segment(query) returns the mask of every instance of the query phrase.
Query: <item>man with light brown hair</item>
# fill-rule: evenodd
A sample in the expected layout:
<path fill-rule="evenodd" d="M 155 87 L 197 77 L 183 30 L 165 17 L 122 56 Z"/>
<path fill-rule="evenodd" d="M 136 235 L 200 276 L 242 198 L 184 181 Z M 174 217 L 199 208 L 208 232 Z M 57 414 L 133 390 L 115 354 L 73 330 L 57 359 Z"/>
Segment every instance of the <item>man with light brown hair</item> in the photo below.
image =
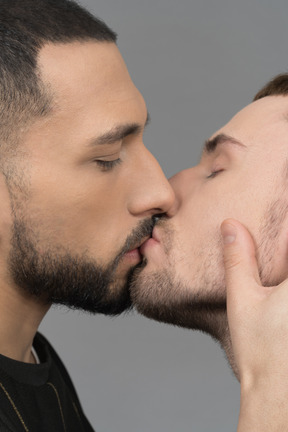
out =
<path fill-rule="evenodd" d="M 288 75 L 284 74 L 275 78 L 256 94 L 255 100 L 206 141 L 199 165 L 176 174 L 170 181 L 176 196 L 172 218 L 164 218 L 154 228 L 152 236 L 141 248 L 146 265 L 134 274 L 134 281 L 131 287 L 131 296 L 138 311 L 148 317 L 179 326 L 204 331 L 220 342 L 236 375 L 241 383 L 243 395 L 254 386 L 265 400 L 254 398 L 250 426 L 240 418 L 239 429 L 256 431 L 286 430 L 288 390 L 286 379 L 288 373 L 287 330 L 288 284 L 284 282 L 288 275 L 288 102 Z M 228 219 L 222 226 L 225 236 L 224 263 L 220 225 Z M 226 302 L 226 288 L 228 292 L 228 324 Z M 274 402 L 275 415 L 271 416 Z M 259 268 L 259 272 L 256 264 L 255 253 Z M 244 402 L 242 409 L 248 408 Z"/>

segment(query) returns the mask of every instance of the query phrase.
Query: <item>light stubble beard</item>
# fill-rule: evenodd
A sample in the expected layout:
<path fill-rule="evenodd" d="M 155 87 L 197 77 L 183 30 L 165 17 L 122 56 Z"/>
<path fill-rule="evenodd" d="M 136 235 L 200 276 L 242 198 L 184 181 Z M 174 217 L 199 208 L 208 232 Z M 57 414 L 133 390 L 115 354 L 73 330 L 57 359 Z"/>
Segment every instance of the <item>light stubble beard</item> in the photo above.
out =
<path fill-rule="evenodd" d="M 193 257 L 191 257 L 191 268 L 193 272 L 194 280 L 184 281 L 176 275 L 176 266 L 173 257 L 173 242 L 176 234 L 170 229 L 168 221 L 167 234 L 164 241 L 166 245 L 167 257 L 165 268 L 155 271 L 136 269 L 133 275 L 130 288 L 132 302 L 137 311 L 149 318 L 170 324 L 207 333 L 220 343 L 225 352 L 231 367 L 237 378 L 238 373 L 229 332 L 226 305 L 226 293 L 222 252 L 222 245 L 220 235 L 210 236 L 211 245 L 216 245 L 206 253 L 199 268 L 193 268 Z M 281 282 L 278 277 L 273 274 L 273 261 L 279 238 L 279 234 L 288 210 L 288 203 L 280 199 L 274 201 L 266 210 L 259 232 L 259 239 L 257 247 L 257 258 L 259 265 L 260 278 L 264 286 L 274 286 Z"/>

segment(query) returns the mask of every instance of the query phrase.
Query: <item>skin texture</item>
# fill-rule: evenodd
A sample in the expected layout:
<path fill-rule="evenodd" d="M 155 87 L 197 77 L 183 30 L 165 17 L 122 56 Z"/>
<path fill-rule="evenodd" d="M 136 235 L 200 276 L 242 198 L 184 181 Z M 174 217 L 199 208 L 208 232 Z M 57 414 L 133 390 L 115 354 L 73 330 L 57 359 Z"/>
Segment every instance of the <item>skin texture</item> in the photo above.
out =
<path fill-rule="evenodd" d="M 143 145 L 142 135 L 147 118 L 146 107 L 142 97 L 133 84 L 117 48 L 114 44 L 89 42 L 61 45 L 47 45 L 41 51 L 39 57 L 39 72 L 54 101 L 54 108 L 48 118 L 37 121 L 23 131 L 20 146 L 9 154 L 10 159 L 2 161 L 0 180 L 1 219 L 0 224 L 0 345 L 2 354 L 19 361 L 32 362 L 31 349 L 33 338 L 42 319 L 53 301 L 96 312 L 117 313 L 129 304 L 127 281 L 131 271 L 142 261 L 139 251 L 135 250 L 152 232 L 152 216 L 163 213 L 172 217 L 179 208 L 179 228 L 189 212 L 185 207 L 178 189 L 179 202 L 174 206 L 174 193 L 154 158 Z M 151 251 L 155 258 L 153 266 L 165 259 L 171 243 L 171 234 L 177 240 L 177 233 L 171 219 L 170 229 L 164 231 L 159 224 L 159 234 L 171 233 L 165 243 L 157 242 L 157 251 Z M 262 392 L 244 392 L 244 415 L 240 418 L 247 431 L 251 422 L 251 401 L 261 401 Z M 84 291 L 85 284 L 81 287 L 77 273 L 96 279 L 101 273 L 104 283 L 97 292 L 97 284 Z M 191 270 L 182 253 L 187 235 L 175 242 L 171 264 L 182 254 L 181 267 Z M 222 215 L 220 209 L 208 223 L 210 230 L 214 229 Z M 143 275 L 150 271 L 150 246 L 142 248 L 149 261 Z M 162 293 L 156 285 L 155 296 L 161 307 Z M 211 244 L 211 258 L 219 245 L 219 237 L 215 245 Z M 216 295 L 221 306 L 224 289 Z M 35 286 L 40 275 L 46 282 Z M 79 306 L 79 297 L 90 300 Z M 199 202 L 199 218 L 205 204 Z M 205 231 L 199 230 L 198 244 Z M 73 285 L 67 275 L 74 274 Z M 177 192 L 177 177 L 172 182 Z M 147 300 L 151 301 L 152 294 L 147 292 Z M 113 277 L 106 277 L 110 271 Z M 208 166 L 202 172 L 209 171 Z M 75 303 L 75 286 L 77 294 Z"/>
<path fill-rule="evenodd" d="M 225 126 L 214 134 L 212 138 L 220 134 L 222 142 L 213 150 L 204 151 L 200 162 L 197 166 L 179 173 L 170 180 L 175 191 L 178 211 L 172 219 L 164 221 L 154 229 L 153 239 L 148 241 L 141 249 L 147 261 L 146 267 L 136 276 L 131 290 L 134 303 L 141 313 L 155 319 L 190 328 L 204 330 L 220 341 L 236 374 L 237 370 L 232 350 L 227 320 L 225 279 L 220 230 L 220 225 L 224 219 L 233 218 L 241 222 L 251 233 L 256 245 L 256 252 L 261 280 L 266 285 L 275 285 L 287 277 L 287 195 L 285 191 L 287 187 L 287 168 L 288 98 L 281 96 L 270 96 L 253 103 L 242 110 Z M 231 137 L 224 141 L 223 134 Z"/>
<path fill-rule="evenodd" d="M 287 406 L 288 390 L 287 382 L 288 370 L 287 339 L 288 328 L 287 315 L 288 291 L 288 279 L 276 286 L 263 286 L 260 280 L 255 245 L 251 236 L 247 229 L 237 221 L 228 218 L 221 226 L 221 230 L 223 237 L 223 253 L 225 272 L 225 279 L 227 294 L 227 308 L 230 336 L 232 341 L 241 388 L 241 402 L 237 432 L 255 431 L 266 432 L 274 431 L 281 432 L 287 430 L 288 410 Z"/>
<path fill-rule="evenodd" d="M 19 147 L 6 163 L 1 178 L 0 197 L 1 201 L 0 262 L 1 285 L 0 296 L 0 337 L 1 353 L 19 360 L 29 361 L 31 343 L 40 322 L 52 301 L 96 312 L 118 313 L 130 305 L 127 281 L 129 273 L 142 259 L 137 248 L 151 234 L 152 226 L 151 219 L 153 215 L 169 211 L 174 199 L 173 191 L 157 162 L 143 144 L 143 132 L 147 118 L 147 110 L 143 98 L 132 82 L 122 58 L 115 44 L 109 43 L 86 42 L 43 46 L 38 61 L 41 77 L 52 97 L 54 107 L 49 117 L 37 121 L 23 134 Z M 79 263 L 89 276 L 90 281 L 95 280 L 95 285 L 83 292 L 84 286 L 79 285 L 82 272 L 71 289 L 68 276 L 75 268 L 75 263 Z M 49 284 L 35 287 L 30 281 L 37 280 L 39 272 L 42 278 L 48 279 Z M 103 286 L 97 291 L 98 272 L 106 273 Z M 76 290 L 79 298 L 89 297 L 88 302 L 72 304 Z M 59 276 L 53 286 L 53 278 L 56 271 Z M 64 278 L 62 291 L 58 282 Z M 110 161 L 110 166 L 103 165 L 103 161 Z M 113 278 L 106 277 L 110 270 Z M 62 267 L 59 274 L 59 262 Z"/>

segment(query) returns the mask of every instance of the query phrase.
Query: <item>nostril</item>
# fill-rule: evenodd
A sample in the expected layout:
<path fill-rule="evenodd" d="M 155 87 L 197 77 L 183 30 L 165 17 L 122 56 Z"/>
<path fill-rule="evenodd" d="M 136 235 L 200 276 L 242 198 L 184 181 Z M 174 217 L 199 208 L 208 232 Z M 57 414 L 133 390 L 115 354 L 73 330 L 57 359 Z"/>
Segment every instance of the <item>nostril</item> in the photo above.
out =
<path fill-rule="evenodd" d="M 159 215 L 154 215 L 152 218 L 152 219 L 154 226 L 155 226 L 160 219 L 161 217 L 161 215 L 157 214 Z"/>

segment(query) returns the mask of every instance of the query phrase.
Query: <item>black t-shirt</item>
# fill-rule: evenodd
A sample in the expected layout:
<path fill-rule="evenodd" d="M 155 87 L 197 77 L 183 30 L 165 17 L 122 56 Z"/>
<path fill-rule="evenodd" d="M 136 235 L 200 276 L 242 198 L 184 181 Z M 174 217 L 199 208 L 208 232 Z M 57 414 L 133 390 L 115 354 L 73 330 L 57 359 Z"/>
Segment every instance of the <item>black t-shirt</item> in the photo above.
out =
<path fill-rule="evenodd" d="M 62 362 L 52 347 L 43 336 L 37 333 L 33 345 L 40 359 L 41 364 L 30 364 L 16 361 L 0 355 L 0 432 L 94 432 L 83 412 L 72 382 Z"/>

